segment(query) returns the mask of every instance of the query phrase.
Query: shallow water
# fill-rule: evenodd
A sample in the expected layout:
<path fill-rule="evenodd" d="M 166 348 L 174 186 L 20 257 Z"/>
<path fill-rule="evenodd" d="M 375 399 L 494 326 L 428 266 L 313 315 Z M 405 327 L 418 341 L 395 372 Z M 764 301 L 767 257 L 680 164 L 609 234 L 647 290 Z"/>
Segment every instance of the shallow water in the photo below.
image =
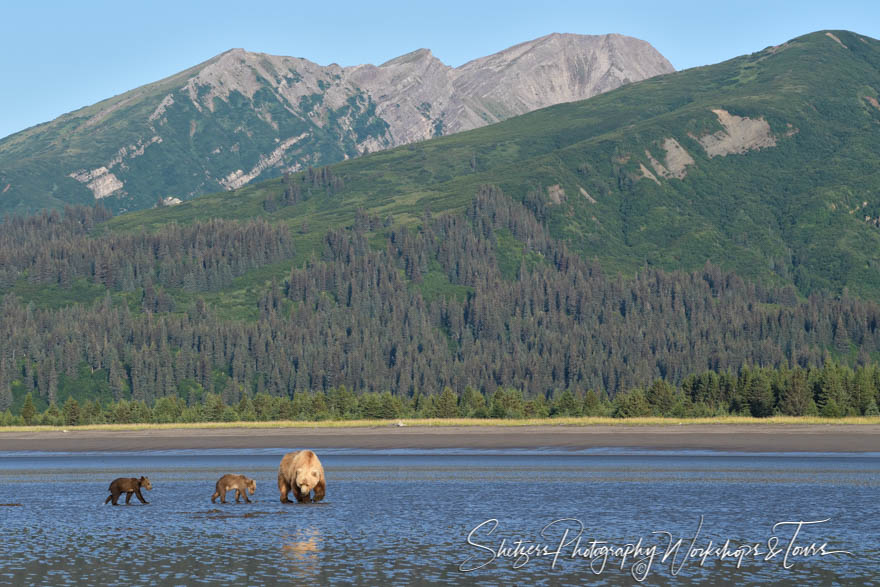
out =
<path fill-rule="evenodd" d="M 162 451 L 127 453 L 0 453 L 0 584 L 82 584 L 319 583 L 396 584 L 634 584 L 633 573 L 647 584 L 786 583 L 879 585 L 880 553 L 880 453 L 858 455 L 619 451 L 390 451 L 318 450 L 327 474 L 327 499 L 316 505 L 281 505 L 276 484 L 277 466 L 285 449 L 237 451 Z M 114 507 L 102 505 L 112 478 L 147 474 L 155 489 L 144 494 L 151 504 Z M 210 504 L 216 480 L 227 472 L 242 473 L 258 481 L 255 504 Z M 773 527 L 777 522 L 829 521 L 802 527 L 794 545 L 826 544 L 825 551 L 844 550 L 853 554 L 794 554 L 783 560 L 794 526 Z M 746 553 L 738 569 L 736 556 L 685 559 L 690 547 L 718 546 L 729 539 L 728 551 L 754 544 L 763 554 Z M 652 561 L 649 550 L 621 561 L 621 552 L 610 552 L 603 569 L 598 546 L 622 548 L 641 540 L 643 549 L 658 548 Z M 560 553 L 558 557 L 510 554 L 517 541 Z M 684 538 L 676 556 L 662 560 L 669 544 Z M 768 540 L 779 552 L 767 560 Z M 502 539 L 507 550 L 496 557 Z"/>

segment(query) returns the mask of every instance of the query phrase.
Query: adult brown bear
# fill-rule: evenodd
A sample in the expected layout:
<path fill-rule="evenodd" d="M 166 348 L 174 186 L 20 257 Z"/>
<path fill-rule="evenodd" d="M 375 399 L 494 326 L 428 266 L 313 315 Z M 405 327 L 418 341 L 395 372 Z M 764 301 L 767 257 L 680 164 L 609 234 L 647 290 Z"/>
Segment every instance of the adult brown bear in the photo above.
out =
<path fill-rule="evenodd" d="M 109 489 L 111 495 L 106 498 L 104 505 L 112 500 L 112 505 L 118 505 L 118 501 L 119 497 L 122 493 L 126 493 L 126 505 L 130 505 L 130 501 L 133 494 L 137 496 L 142 503 L 148 504 L 141 492 L 141 488 L 148 490 L 152 489 L 151 483 L 147 477 L 143 476 L 139 478 L 117 478 L 110 484 Z"/>
<path fill-rule="evenodd" d="M 231 474 L 226 474 L 219 479 L 216 484 L 216 490 L 211 499 L 213 504 L 219 496 L 222 504 L 226 504 L 226 492 L 235 490 L 235 502 L 239 504 L 241 495 L 243 495 L 246 503 L 251 503 L 248 497 L 248 492 L 254 496 L 256 484 L 254 480 L 243 475 Z"/>
<path fill-rule="evenodd" d="M 291 503 L 288 497 L 288 493 L 292 492 L 297 502 L 317 502 L 325 497 L 325 477 L 323 468 L 319 459 L 310 449 L 289 453 L 283 457 L 279 467 L 278 482 L 282 503 Z M 314 491 L 314 496 L 309 495 Z"/>

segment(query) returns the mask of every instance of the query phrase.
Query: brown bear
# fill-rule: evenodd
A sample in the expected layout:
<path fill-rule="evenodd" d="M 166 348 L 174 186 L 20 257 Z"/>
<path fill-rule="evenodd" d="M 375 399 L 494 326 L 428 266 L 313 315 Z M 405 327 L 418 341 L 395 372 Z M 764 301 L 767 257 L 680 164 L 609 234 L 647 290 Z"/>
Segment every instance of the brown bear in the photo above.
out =
<path fill-rule="evenodd" d="M 122 493 L 126 493 L 126 505 L 130 505 L 130 501 L 133 494 L 137 496 L 142 503 L 148 504 L 141 492 L 141 488 L 148 490 L 152 489 L 151 483 L 147 477 L 143 476 L 139 478 L 117 478 L 110 484 L 109 489 L 111 495 L 107 497 L 104 504 L 112 501 L 112 505 L 118 505 L 118 499 Z"/>
<path fill-rule="evenodd" d="M 278 482 L 282 503 L 292 503 L 288 498 L 288 493 L 292 492 L 297 502 L 317 502 L 325 497 L 325 477 L 323 468 L 319 459 L 310 449 L 288 453 L 282 458 L 279 469 Z M 314 491 L 313 498 L 309 495 Z"/>
<path fill-rule="evenodd" d="M 251 503 L 248 497 L 248 492 L 254 496 L 256 486 L 255 481 L 243 475 L 231 474 L 226 474 L 219 479 L 216 484 L 216 490 L 211 498 L 212 504 L 219 497 L 222 504 L 226 504 L 226 495 L 227 491 L 235 490 L 235 502 L 240 504 L 240 497 L 243 495 L 246 503 Z"/>

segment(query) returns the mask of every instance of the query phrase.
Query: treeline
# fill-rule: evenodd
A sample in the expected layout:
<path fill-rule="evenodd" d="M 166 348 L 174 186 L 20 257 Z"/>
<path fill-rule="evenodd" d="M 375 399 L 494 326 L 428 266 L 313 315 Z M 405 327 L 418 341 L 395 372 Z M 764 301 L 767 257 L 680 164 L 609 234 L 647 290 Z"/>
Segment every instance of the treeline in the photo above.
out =
<path fill-rule="evenodd" d="M 196 384 L 189 382 L 189 402 L 178 396 L 163 397 L 148 405 L 143 401 L 122 400 L 103 404 L 95 400 L 78 401 L 70 395 L 59 408 L 54 402 L 41 412 L 29 393 L 15 413 L 8 409 L 0 415 L 0 425 L 60 425 L 221 422 L 297 420 L 302 421 L 421 418 L 541 418 L 586 416 L 623 418 L 651 416 L 685 418 L 733 415 L 764 417 L 776 415 L 838 417 L 880 414 L 880 369 L 875 365 L 853 369 L 832 363 L 820 368 L 744 368 L 738 373 L 709 371 L 687 377 L 678 387 L 658 378 L 647 389 L 633 388 L 609 398 L 604 392 L 589 390 L 583 393 L 566 390 L 551 396 L 540 395 L 529 398 L 519 389 L 499 388 L 489 396 L 469 386 L 459 394 L 447 386 L 440 394 L 403 397 L 386 392 L 357 394 L 343 386 L 323 392 L 297 392 L 292 398 L 273 396 L 263 392 L 251 397 L 242 396 L 237 403 L 226 403 L 222 395 L 207 393 Z"/>
<path fill-rule="evenodd" d="M 552 239 L 530 209 L 507 198 L 495 187 L 482 188 L 464 215 L 424 216 L 418 227 L 392 227 L 385 221 L 360 212 L 351 227 L 329 232 L 315 255 L 281 282 L 272 283 L 258 300 L 256 320 L 223 319 L 200 299 L 172 313 L 160 291 L 143 286 L 143 305 L 134 308 L 109 296 L 92 304 L 41 310 L 8 294 L 0 300 L 0 410 L 16 412 L 28 392 L 39 407 L 62 406 L 68 394 L 80 401 L 155 403 L 165 397 L 180 397 L 190 405 L 187 389 L 193 385 L 233 407 L 262 393 L 290 402 L 302 394 L 323 394 L 344 387 L 357 395 L 386 392 L 403 402 L 470 387 L 489 399 L 499 390 L 518 389 L 526 402 L 591 389 L 612 399 L 639 388 L 647 399 L 659 391 L 646 388 L 658 379 L 683 387 L 690 373 L 740 373 L 743 368 L 823 367 L 835 360 L 854 366 L 869 366 L 880 351 L 880 307 L 871 302 L 821 293 L 800 300 L 792 288 L 764 288 L 707 264 L 702 271 L 690 273 L 646 269 L 631 279 L 605 275 L 598 264 L 574 254 Z M 231 252 L 226 258 L 252 258 L 258 264 L 281 255 L 287 229 L 261 223 L 217 223 L 188 227 L 165 227 L 166 235 L 189 235 L 188 259 L 218 246 Z M 163 247 L 171 240 L 91 234 L 95 252 L 113 250 L 110 243 L 149 242 L 154 284 L 181 258 Z M 756 415 L 778 409 L 759 377 L 753 392 Z M 711 391 L 725 399 L 716 408 L 740 413 L 742 394 Z M 868 408 L 833 396 L 844 413 Z M 216 265 L 202 264 L 206 275 L 217 276 Z M 267 246 L 249 245 L 246 234 Z M 814 398 L 818 410 L 827 405 Z"/>
<path fill-rule="evenodd" d="M 187 225 L 167 224 L 153 232 L 140 232 L 133 234 L 91 234 L 102 223 L 111 216 L 100 204 L 93 207 L 68 207 L 63 215 L 53 210 L 28 218 L 10 217 L 0 224 L 0 290 L 10 288 L 20 277 L 34 283 L 67 287 L 80 277 L 113 290 L 131 291 L 135 289 L 159 286 L 194 292 L 216 290 L 227 285 L 236 277 L 252 269 L 292 256 L 293 246 L 287 227 L 271 225 L 262 220 L 243 222 L 223 220 L 207 220 Z"/>

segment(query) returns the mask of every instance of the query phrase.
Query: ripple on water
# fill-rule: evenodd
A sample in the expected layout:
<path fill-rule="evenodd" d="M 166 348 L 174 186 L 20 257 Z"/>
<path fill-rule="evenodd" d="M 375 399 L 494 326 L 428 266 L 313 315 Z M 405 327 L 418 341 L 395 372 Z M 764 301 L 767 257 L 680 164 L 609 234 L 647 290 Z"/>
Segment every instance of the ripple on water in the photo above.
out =
<path fill-rule="evenodd" d="M 383 584 L 464 582 L 535 584 L 629 582 L 628 574 L 615 567 L 596 577 L 583 560 L 567 559 L 551 570 L 548 560 L 533 560 L 520 570 L 502 559 L 473 574 L 461 574 L 457 566 L 476 551 L 465 543 L 467 533 L 484 519 L 499 519 L 495 540 L 538 539 L 541 528 L 552 520 L 575 517 L 586 525 L 585 536 L 618 544 L 653 538 L 651 532 L 662 530 L 681 537 L 692 536 L 702 515 L 707 540 L 766 541 L 776 521 L 832 519 L 810 536 L 857 555 L 806 560 L 785 572 L 777 562 L 748 563 L 739 569 L 728 561 L 687 566 L 677 577 L 676 583 L 713 584 L 718 582 L 875 583 L 875 565 L 880 549 L 876 528 L 880 457 L 726 456 L 699 454 L 649 454 L 493 453 L 328 451 L 321 455 L 328 477 L 328 499 L 318 504 L 280 504 L 276 487 L 277 462 L 283 451 L 237 451 L 230 454 L 164 451 L 160 453 L 37 456 L 0 462 L 0 582 L 18 584 L 180 584 L 297 582 Z M 210 504 L 214 483 L 221 474 L 235 471 L 258 480 L 255 504 Z M 145 493 L 150 505 L 103 506 L 110 479 L 148 473 L 155 489 Z M 657 576 L 671 580 L 669 568 L 656 567 Z"/>

